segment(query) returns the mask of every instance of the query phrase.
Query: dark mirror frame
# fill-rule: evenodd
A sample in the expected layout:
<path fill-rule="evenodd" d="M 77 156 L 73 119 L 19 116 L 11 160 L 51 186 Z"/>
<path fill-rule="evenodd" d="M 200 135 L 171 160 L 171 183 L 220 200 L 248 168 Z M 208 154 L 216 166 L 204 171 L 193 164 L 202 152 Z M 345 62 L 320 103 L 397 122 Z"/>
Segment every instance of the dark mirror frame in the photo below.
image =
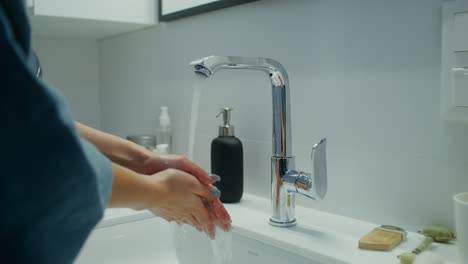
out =
<path fill-rule="evenodd" d="M 195 15 L 224 8 L 242 4 L 256 1 L 260 0 L 221 0 L 206 4 L 186 9 L 172 13 L 164 15 L 162 15 L 162 10 L 163 0 L 158 0 L 158 13 L 159 21 L 164 22 L 182 18 Z M 174 0 L 165 0 L 168 1 L 176 1 Z"/>

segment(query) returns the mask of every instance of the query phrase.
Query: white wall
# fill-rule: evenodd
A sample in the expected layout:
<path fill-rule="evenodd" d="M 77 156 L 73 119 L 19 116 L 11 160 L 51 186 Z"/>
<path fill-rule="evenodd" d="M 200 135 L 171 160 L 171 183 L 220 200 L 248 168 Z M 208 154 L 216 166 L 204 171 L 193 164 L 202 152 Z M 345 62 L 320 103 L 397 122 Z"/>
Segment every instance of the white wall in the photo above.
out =
<path fill-rule="evenodd" d="M 43 71 L 43 79 L 55 87 L 63 94 L 70 105 L 76 120 L 96 128 L 100 128 L 99 81 L 98 46 L 96 40 L 60 39 L 45 38 L 33 37 L 33 46 L 40 60 Z"/>
<path fill-rule="evenodd" d="M 293 1 L 264 0 L 240 6 L 159 25 L 155 28 L 100 41 L 102 124 L 103 129 L 121 136 L 152 131 L 161 105 L 168 105 L 174 122 L 176 152 L 186 154 L 192 89 L 195 77 L 188 64 L 193 59 L 211 54 L 271 57 L 283 63 L 289 73 L 291 87 L 293 146 L 297 168 L 310 171 L 309 159 L 311 146 L 322 137 L 328 137 L 329 194 L 321 204 L 300 198 L 298 203 L 327 211 L 380 223 L 392 224 L 415 230 L 429 224 L 453 225 L 452 194 L 468 190 L 468 124 L 455 124 L 442 121 L 439 114 L 440 30 L 440 0 L 386 0 L 330 1 L 297 0 Z M 208 170 L 210 142 L 216 136 L 218 122 L 215 117 L 219 107 L 234 106 L 233 122 L 236 126 L 236 135 L 244 142 L 245 160 L 245 188 L 247 192 L 269 197 L 269 161 L 271 153 L 271 94 L 267 78 L 260 73 L 243 71 L 231 72 L 225 71 L 204 82 L 194 159 Z"/>

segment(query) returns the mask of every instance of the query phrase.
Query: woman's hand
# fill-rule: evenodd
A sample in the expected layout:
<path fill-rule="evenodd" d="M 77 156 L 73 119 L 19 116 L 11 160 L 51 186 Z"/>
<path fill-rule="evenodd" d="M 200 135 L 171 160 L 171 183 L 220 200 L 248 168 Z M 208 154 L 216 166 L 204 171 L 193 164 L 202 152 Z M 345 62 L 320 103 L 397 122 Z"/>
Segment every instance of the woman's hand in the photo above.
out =
<path fill-rule="evenodd" d="M 179 170 L 189 174 L 196 178 L 200 182 L 212 188 L 214 188 L 211 184 L 220 179 L 219 176 L 209 175 L 201 168 L 184 156 L 176 155 L 158 155 L 154 154 L 147 158 L 143 164 L 143 170 L 145 174 L 150 175 L 163 171 L 170 168 Z M 232 229 L 231 224 L 231 219 L 226 209 L 217 197 L 210 196 L 212 197 L 205 197 L 203 201 L 206 207 L 210 209 L 210 213 L 216 224 L 225 231 L 228 231 Z"/>
<path fill-rule="evenodd" d="M 212 197 L 216 190 L 213 186 L 202 184 L 193 176 L 185 172 L 174 169 L 166 169 L 150 177 L 150 180 L 154 195 L 147 206 L 150 211 L 168 221 L 175 221 L 179 223 L 185 223 L 193 226 L 200 231 L 204 230 L 211 238 L 214 238 L 215 232 L 215 227 L 216 219 L 212 217 L 204 201 L 213 199 Z"/>
<path fill-rule="evenodd" d="M 211 185 L 206 185 L 198 181 L 198 179 L 188 173 L 174 169 L 167 169 L 150 176 L 140 174 L 119 165 L 113 163 L 113 181 L 111 197 L 109 201 L 109 207 L 126 208 L 131 208 L 137 210 L 142 210 L 147 209 L 168 221 L 173 221 L 190 224 L 199 230 L 203 230 L 213 239 L 216 226 L 218 220 L 210 212 L 211 205 L 207 205 L 205 201 L 213 200 L 213 196 L 219 195 L 219 191 Z"/>
<path fill-rule="evenodd" d="M 170 168 L 176 169 L 182 171 L 191 175 L 197 179 L 202 183 L 209 186 L 220 178 L 216 176 L 210 177 L 207 173 L 184 156 L 176 155 L 157 155 L 150 151 L 138 145 L 131 142 L 104 132 L 92 128 L 76 122 L 76 126 L 82 136 L 92 143 L 103 153 L 117 165 L 117 164 L 136 173 L 148 175 L 152 175 L 163 171 Z M 203 198 L 204 205 L 210 209 L 210 213 L 216 224 L 224 230 L 227 231 L 231 229 L 231 220 L 228 213 L 219 199 L 211 198 Z M 123 187 L 122 190 L 128 189 L 128 185 Z M 126 193 L 125 195 L 131 196 L 131 193 Z M 123 170 L 119 166 L 117 170 Z M 128 175 L 128 172 L 123 173 Z"/>
<path fill-rule="evenodd" d="M 191 161 L 186 157 L 181 155 L 157 154 L 152 154 L 143 162 L 142 166 L 142 170 L 145 174 L 150 175 L 171 168 L 181 170 L 194 176 L 201 182 L 208 185 L 215 182 L 220 179 L 216 177 L 211 177 L 201 168 Z"/>

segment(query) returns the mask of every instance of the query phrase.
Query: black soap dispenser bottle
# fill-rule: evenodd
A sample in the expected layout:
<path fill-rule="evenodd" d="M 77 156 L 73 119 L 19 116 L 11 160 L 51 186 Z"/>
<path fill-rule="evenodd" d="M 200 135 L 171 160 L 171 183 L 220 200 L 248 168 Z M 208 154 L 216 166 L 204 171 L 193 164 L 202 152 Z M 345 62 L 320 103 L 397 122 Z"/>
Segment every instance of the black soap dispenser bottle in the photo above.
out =
<path fill-rule="evenodd" d="M 230 125 L 231 108 L 224 108 L 218 113 L 217 118 L 222 114 L 223 120 L 223 124 L 219 128 L 219 136 L 212 141 L 211 148 L 211 172 L 221 177 L 220 181 L 214 184 L 221 192 L 221 201 L 225 203 L 235 203 L 240 201 L 243 193 L 243 149 L 242 142 L 234 136 L 234 126 Z"/>

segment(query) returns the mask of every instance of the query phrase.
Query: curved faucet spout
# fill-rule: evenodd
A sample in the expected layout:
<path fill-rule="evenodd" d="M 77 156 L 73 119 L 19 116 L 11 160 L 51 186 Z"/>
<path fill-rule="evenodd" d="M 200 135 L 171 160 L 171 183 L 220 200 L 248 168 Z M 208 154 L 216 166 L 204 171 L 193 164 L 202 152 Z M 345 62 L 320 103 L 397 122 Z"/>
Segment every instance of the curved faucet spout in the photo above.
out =
<path fill-rule="evenodd" d="M 287 73 L 284 67 L 278 62 L 274 60 L 266 58 L 250 57 L 224 56 L 209 56 L 192 61 L 190 65 L 194 67 L 194 72 L 208 78 L 221 69 L 242 69 L 259 70 L 267 73 L 271 81 L 272 89 L 273 111 L 273 157 L 286 158 L 291 157 L 292 150 L 290 116 L 289 82 Z"/>
<path fill-rule="evenodd" d="M 272 59 L 267 58 L 251 57 L 223 56 L 210 56 L 192 61 L 190 65 L 194 66 L 196 73 L 204 75 L 205 77 L 209 77 L 219 70 L 224 69 L 250 69 L 264 71 L 269 75 L 275 85 L 289 85 L 287 72 L 280 63 Z"/>

